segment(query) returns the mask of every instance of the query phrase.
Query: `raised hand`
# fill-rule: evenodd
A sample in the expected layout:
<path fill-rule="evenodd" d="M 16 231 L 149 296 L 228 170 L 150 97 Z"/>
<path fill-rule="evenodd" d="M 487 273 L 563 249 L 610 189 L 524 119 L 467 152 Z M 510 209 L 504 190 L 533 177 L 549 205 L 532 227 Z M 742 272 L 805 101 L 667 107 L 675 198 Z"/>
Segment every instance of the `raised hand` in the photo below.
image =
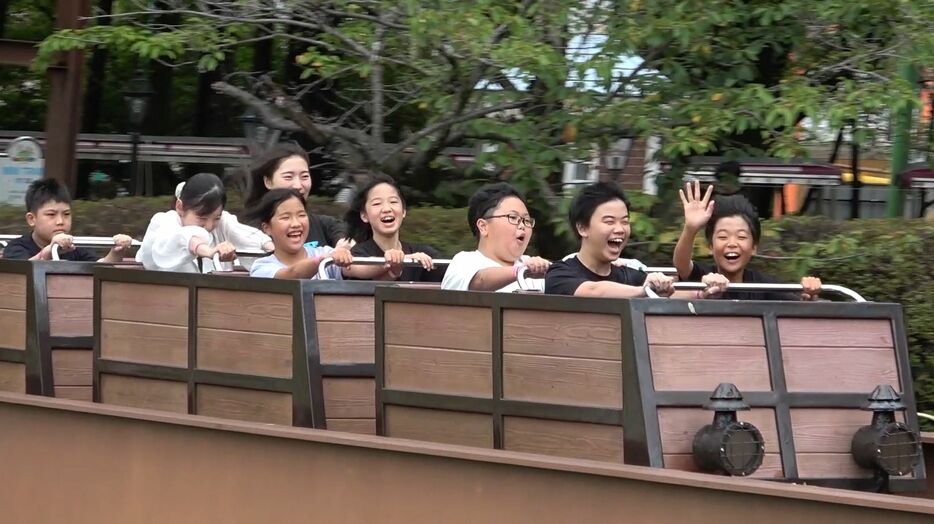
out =
<path fill-rule="evenodd" d="M 815 300 L 820 293 L 822 284 L 821 280 L 819 278 L 806 276 L 801 279 L 800 283 L 803 288 L 801 295 L 802 300 Z"/>
<path fill-rule="evenodd" d="M 707 190 L 701 195 L 700 181 L 693 181 L 695 183 L 687 182 L 684 189 L 679 191 L 679 195 L 683 205 L 685 220 L 685 227 L 695 231 L 699 230 L 705 226 L 713 214 L 714 203 L 711 199 L 713 191 L 713 185 L 708 186 Z"/>

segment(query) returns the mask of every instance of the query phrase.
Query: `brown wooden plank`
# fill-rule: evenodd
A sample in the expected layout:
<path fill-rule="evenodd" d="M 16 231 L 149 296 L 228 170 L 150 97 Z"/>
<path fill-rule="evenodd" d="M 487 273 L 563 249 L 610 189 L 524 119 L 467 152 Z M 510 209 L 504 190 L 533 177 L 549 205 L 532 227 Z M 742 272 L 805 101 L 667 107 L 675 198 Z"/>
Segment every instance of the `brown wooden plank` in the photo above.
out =
<path fill-rule="evenodd" d="M 830 409 L 820 408 L 794 408 L 790 410 L 796 453 L 828 452 L 833 453 L 850 453 L 852 437 L 860 427 L 871 424 L 872 412 L 855 409 L 834 408 Z"/>
<path fill-rule="evenodd" d="M 324 378 L 322 382 L 326 417 L 338 419 L 375 418 L 375 379 L 365 378 Z"/>
<path fill-rule="evenodd" d="M 385 348 L 384 368 L 385 387 L 391 389 L 468 395 L 488 398 L 492 396 L 492 360 L 490 354 L 481 352 L 388 345 Z"/>
<path fill-rule="evenodd" d="M 47 293 L 47 298 L 85 298 L 92 299 L 94 296 L 93 275 L 55 275 L 51 274 L 46 277 Z"/>
<path fill-rule="evenodd" d="M 503 311 L 503 353 L 589 358 L 620 361 L 621 357 L 621 321 L 618 315 L 586 313 L 519 310 L 512 309 Z"/>
<path fill-rule="evenodd" d="M 860 468 L 855 462 L 850 452 L 844 453 L 800 453 L 796 455 L 799 478 L 867 478 L 872 477 L 874 473 L 872 470 Z"/>
<path fill-rule="evenodd" d="M 623 428 L 618 426 L 538 419 L 511 416 L 504 418 L 504 449 L 548 455 L 623 463 Z"/>
<path fill-rule="evenodd" d="M 105 359 L 180 367 L 188 367 L 188 329 L 184 327 L 112 320 L 101 320 L 101 357 Z"/>
<path fill-rule="evenodd" d="M 894 351 L 890 349 L 789 347 L 782 350 L 787 385 L 788 391 L 816 392 L 859 392 L 869 395 L 878 384 L 890 384 L 898 389 L 899 379 Z"/>
<path fill-rule="evenodd" d="M 433 304 L 384 303 L 384 343 L 388 345 L 403 345 L 491 352 L 492 344 L 492 314 L 488 308 L 439 305 Z"/>
<path fill-rule="evenodd" d="M 503 396 L 508 399 L 574 405 L 622 408 L 622 369 L 618 361 L 513 354 L 503 355 Z"/>
<path fill-rule="evenodd" d="M 398 406 L 386 406 L 385 413 L 386 436 L 400 438 L 487 448 L 493 448 L 492 415 Z"/>
<path fill-rule="evenodd" d="M 691 454 L 695 433 L 704 426 L 712 423 L 714 412 L 698 408 L 666 408 L 658 408 L 659 426 L 663 453 L 670 454 Z M 780 452 L 774 410 L 770 408 L 756 408 L 746 411 L 737 411 L 737 420 L 751 423 L 757 427 L 763 437 L 766 453 L 776 453 Z"/>
<path fill-rule="evenodd" d="M 369 435 L 376 435 L 376 425 L 375 418 L 363 419 L 354 419 L 326 418 L 327 430 Z"/>
<path fill-rule="evenodd" d="M 27 279 L 25 274 L 4 273 L 0 273 L 0 309 L 19 310 L 26 310 Z"/>
<path fill-rule="evenodd" d="M 315 318 L 316 322 L 331 321 L 374 322 L 375 318 L 374 314 L 375 300 L 372 295 L 359 296 L 353 295 L 326 295 L 320 294 L 314 296 Z"/>
<path fill-rule="evenodd" d="M 771 386 L 767 356 L 765 346 L 683 346 L 651 345 L 650 350 L 650 358 L 655 390 L 712 391 L 722 382 L 734 383 L 741 391 L 770 391 Z"/>
<path fill-rule="evenodd" d="M 100 374 L 100 402 L 110 404 L 178 413 L 187 413 L 188 407 L 188 383 L 106 374 Z"/>
<path fill-rule="evenodd" d="M 48 299 L 50 328 L 50 336 L 93 336 L 93 301 L 89 299 L 61 298 Z"/>
<path fill-rule="evenodd" d="M 645 325 L 649 344 L 673 345 L 744 346 L 765 346 L 764 331 L 762 319 L 758 317 L 681 316 L 670 315 L 645 315 Z"/>
<path fill-rule="evenodd" d="M 351 322 L 323 321 L 319 320 L 316 324 L 320 357 L 322 364 L 337 363 L 375 363 L 375 335 L 373 322 Z"/>
<path fill-rule="evenodd" d="M 107 319 L 179 326 L 188 326 L 188 306 L 189 292 L 187 287 L 102 281 L 101 286 L 101 318 Z"/>
<path fill-rule="evenodd" d="M 92 378 L 93 352 L 89 349 L 53 349 L 51 353 L 54 386 L 92 386 Z"/>
<path fill-rule="evenodd" d="M 24 364 L 11 362 L 0 362 L 0 391 L 19 393 L 26 393 L 26 373 Z"/>
<path fill-rule="evenodd" d="M 93 390 L 92 386 L 56 386 L 54 388 L 54 397 L 59 398 L 84 401 L 89 402 L 93 401 Z"/>
<path fill-rule="evenodd" d="M 22 310 L 18 310 L 0 309 L 0 347 L 8 349 L 13 349 L 24 350 L 26 339 L 26 312 Z"/>
<path fill-rule="evenodd" d="M 292 398 L 290 394 L 284 393 L 234 388 L 222 386 L 199 384 L 197 388 L 197 401 L 196 414 L 221 418 L 285 425 L 292 425 Z"/>
<path fill-rule="evenodd" d="M 892 328 L 888 319 L 838 319 L 816 318 L 779 318 L 778 323 L 781 342 L 783 348 L 796 346 L 811 347 L 837 347 L 854 348 L 858 347 L 877 348 L 893 348 Z"/>
<path fill-rule="evenodd" d="M 292 314 L 293 306 L 293 298 L 292 294 L 237 291 L 214 289 L 198 289 L 198 323 L 199 327 L 291 335 L 293 330 Z"/>
<path fill-rule="evenodd" d="M 762 464 L 749 478 L 781 478 L 784 476 L 781 461 L 781 456 L 777 453 L 768 453 L 764 455 Z M 701 471 L 697 468 L 692 454 L 666 454 L 663 455 L 664 468 L 696 472 Z"/>
<path fill-rule="evenodd" d="M 293 358 L 292 336 L 268 333 L 259 333 L 199 328 L 197 332 L 197 368 L 254 375 L 288 378 L 292 377 Z"/>

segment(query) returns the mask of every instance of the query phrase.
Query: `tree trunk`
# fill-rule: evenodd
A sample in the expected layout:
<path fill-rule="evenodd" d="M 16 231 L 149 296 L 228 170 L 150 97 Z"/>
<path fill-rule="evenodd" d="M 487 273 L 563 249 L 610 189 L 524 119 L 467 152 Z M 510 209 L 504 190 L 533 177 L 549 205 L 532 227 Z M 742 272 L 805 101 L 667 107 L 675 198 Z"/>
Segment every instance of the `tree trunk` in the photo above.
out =
<path fill-rule="evenodd" d="M 104 87 L 106 83 L 106 69 L 109 53 L 106 48 L 100 47 L 94 50 L 90 61 L 84 105 L 83 132 L 90 133 L 98 132 Z M 99 0 L 98 7 L 101 14 L 108 15 L 112 13 L 113 0 Z M 111 25 L 111 18 L 100 18 L 97 23 L 101 25 Z"/>

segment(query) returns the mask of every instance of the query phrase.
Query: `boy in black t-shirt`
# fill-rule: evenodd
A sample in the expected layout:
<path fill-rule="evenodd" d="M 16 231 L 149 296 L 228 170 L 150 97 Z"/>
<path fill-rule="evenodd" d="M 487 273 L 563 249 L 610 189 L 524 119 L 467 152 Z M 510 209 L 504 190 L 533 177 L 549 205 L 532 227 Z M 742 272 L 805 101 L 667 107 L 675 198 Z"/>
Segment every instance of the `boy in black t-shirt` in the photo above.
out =
<path fill-rule="evenodd" d="M 701 196 L 700 182 L 686 183 L 685 190 L 678 191 L 684 207 L 685 223 L 674 252 L 673 262 L 682 281 L 701 281 L 704 275 L 715 271 L 726 276 L 731 283 L 776 283 L 772 277 L 746 267 L 756 251 L 761 234 L 761 227 L 755 210 L 750 202 L 741 195 L 719 196 L 715 202 L 711 200 L 712 186 Z M 762 300 L 813 300 L 820 293 L 821 281 L 814 277 L 805 277 L 800 281 L 804 292 L 727 291 L 720 297 L 727 299 Z M 695 235 L 703 227 L 716 266 L 710 266 L 692 260 Z"/>
<path fill-rule="evenodd" d="M 630 235 L 628 200 L 623 192 L 613 184 L 599 183 L 585 187 L 575 198 L 570 207 L 569 219 L 573 232 L 582 242 L 577 256 L 552 264 L 545 275 L 545 293 L 579 296 L 629 298 L 645 296 L 645 287 L 651 287 L 658 295 L 667 296 L 675 294 L 680 298 L 701 298 L 721 292 L 727 280 L 722 275 L 707 275 L 704 280 L 708 285 L 708 289 L 702 292 L 674 292 L 672 278 L 660 273 L 646 273 L 627 267 L 617 267 L 611 263 L 618 259 Z"/>
<path fill-rule="evenodd" d="M 10 241 L 3 253 L 4 259 L 52 260 L 52 245 L 59 245 L 60 260 L 115 263 L 121 261 L 123 252 L 133 243 L 131 237 L 120 234 L 113 236 L 114 246 L 106 257 L 99 259 L 91 252 L 73 245 L 73 238 L 70 234 L 71 226 L 71 200 L 67 190 L 54 179 L 39 179 L 30 184 L 25 196 L 27 224 L 34 229 L 31 233 Z"/>

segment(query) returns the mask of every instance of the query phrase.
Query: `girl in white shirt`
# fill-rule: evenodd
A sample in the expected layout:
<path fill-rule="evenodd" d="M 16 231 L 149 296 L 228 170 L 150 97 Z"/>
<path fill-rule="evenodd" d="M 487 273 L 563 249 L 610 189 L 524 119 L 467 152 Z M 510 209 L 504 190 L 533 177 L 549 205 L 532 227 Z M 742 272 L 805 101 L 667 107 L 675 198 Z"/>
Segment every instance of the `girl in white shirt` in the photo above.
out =
<path fill-rule="evenodd" d="M 197 259 L 204 258 L 207 271 L 214 269 L 211 259 L 218 254 L 222 263 L 229 263 L 235 258 L 237 250 L 271 250 L 273 246 L 269 237 L 257 229 L 240 223 L 235 216 L 225 211 L 226 191 L 220 179 L 212 173 L 199 173 L 177 187 L 175 209 L 167 212 L 156 213 L 151 220 L 136 258 L 147 270 L 199 273 Z"/>
<path fill-rule="evenodd" d="M 543 277 L 551 262 L 539 257 L 529 257 L 524 254 L 530 240 L 535 221 L 529 214 L 526 203 L 520 193 L 508 183 L 498 183 L 483 186 L 471 197 L 468 210 L 468 221 L 472 232 L 478 239 L 477 251 L 461 252 L 455 255 L 445 274 L 442 283 L 442 289 L 511 292 L 520 289 L 517 281 L 519 270 L 526 267 L 526 276 L 533 278 L 532 283 L 538 291 L 544 289 Z"/>

